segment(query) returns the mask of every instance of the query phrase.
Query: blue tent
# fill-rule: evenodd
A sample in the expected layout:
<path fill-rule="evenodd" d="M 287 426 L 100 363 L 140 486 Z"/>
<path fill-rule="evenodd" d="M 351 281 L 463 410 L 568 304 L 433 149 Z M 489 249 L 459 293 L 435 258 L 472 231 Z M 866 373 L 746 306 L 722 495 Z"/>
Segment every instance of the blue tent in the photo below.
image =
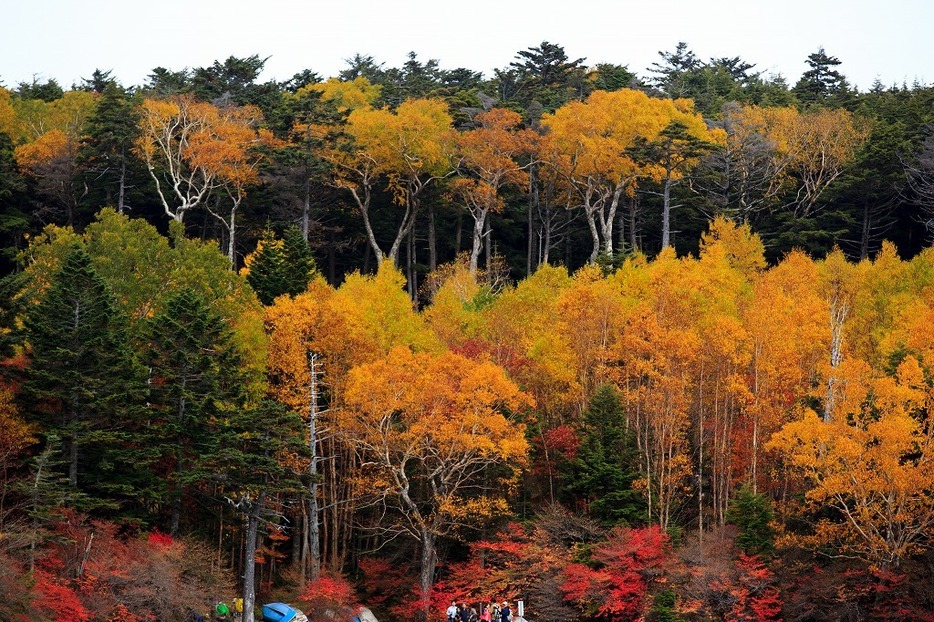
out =
<path fill-rule="evenodd" d="M 297 611 L 293 608 L 281 602 L 263 604 L 262 609 L 263 620 L 266 622 L 290 622 L 297 616 Z"/>

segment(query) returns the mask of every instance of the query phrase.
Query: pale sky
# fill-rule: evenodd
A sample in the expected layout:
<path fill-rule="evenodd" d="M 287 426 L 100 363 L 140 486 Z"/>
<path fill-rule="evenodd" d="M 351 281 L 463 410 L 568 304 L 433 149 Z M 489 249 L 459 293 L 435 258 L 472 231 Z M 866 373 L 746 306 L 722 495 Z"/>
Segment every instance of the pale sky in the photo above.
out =
<path fill-rule="evenodd" d="M 739 56 L 767 73 L 782 73 L 792 86 L 806 69 L 805 58 L 820 47 L 843 62 L 838 69 L 864 92 L 877 77 L 886 85 L 905 82 L 934 83 L 934 0 L 692 0 L 577 0 L 559 3 L 552 0 L 385 0 L 253 0 L 152 0 L 3 0 L 0 25 L 0 84 L 13 89 L 19 82 L 55 78 L 65 89 L 97 69 L 108 70 L 125 86 L 141 85 L 155 66 L 174 70 L 209 65 L 232 55 L 269 57 L 262 79 L 286 80 L 306 67 L 328 78 L 346 66 L 343 60 L 361 52 L 388 66 L 401 66 L 410 50 L 422 60 L 438 59 L 442 68 L 466 67 L 491 76 L 493 69 L 507 66 L 517 52 L 545 41 L 562 45 L 570 58 L 586 57 L 588 66 L 606 62 L 624 65 L 643 76 L 662 50 L 671 51 L 682 40 L 701 58 Z"/>

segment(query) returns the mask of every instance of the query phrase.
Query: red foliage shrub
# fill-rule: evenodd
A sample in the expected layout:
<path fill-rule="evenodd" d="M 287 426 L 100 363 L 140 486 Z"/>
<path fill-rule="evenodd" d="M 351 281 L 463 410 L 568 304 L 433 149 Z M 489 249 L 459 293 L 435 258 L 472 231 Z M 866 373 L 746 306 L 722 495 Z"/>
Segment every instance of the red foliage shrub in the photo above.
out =
<path fill-rule="evenodd" d="M 359 560 L 358 567 L 362 575 L 362 579 L 359 584 L 362 598 L 369 607 L 377 610 L 395 604 L 401 594 L 407 594 L 415 583 L 415 579 L 403 565 L 393 564 L 386 559 L 373 557 L 366 557 Z"/>
<path fill-rule="evenodd" d="M 165 549 L 174 545 L 175 543 L 172 537 L 157 530 L 153 530 L 146 538 L 148 544 L 155 550 Z"/>
<path fill-rule="evenodd" d="M 40 570 L 36 572 L 35 591 L 36 597 L 33 603 L 34 608 L 38 613 L 46 614 L 49 618 L 58 622 L 87 622 L 91 619 L 91 615 L 82 603 L 76 592 L 63 581 L 48 573 Z"/>
<path fill-rule="evenodd" d="M 340 611 L 351 610 L 356 602 L 356 597 L 352 586 L 344 577 L 336 573 L 324 573 L 316 579 L 309 581 L 298 597 L 299 601 L 304 605 L 304 610 L 309 619 L 313 622 L 317 620 L 334 619 L 328 616 Z"/>
<path fill-rule="evenodd" d="M 758 556 L 750 556 L 740 553 L 736 562 L 736 566 L 739 572 L 737 578 L 727 588 L 734 601 L 731 611 L 725 616 L 727 620 L 756 622 L 755 621 L 767 622 L 781 620 L 783 604 L 774 574 L 762 561 Z"/>
<path fill-rule="evenodd" d="M 593 559 L 598 564 L 596 568 L 578 563 L 568 565 L 564 572 L 564 581 L 561 588 L 566 600 L 573 603 L 588 617 L 605 620 L 636 620 L 642 616 L 650 582 L 661 572 L 661 566 L 668 557 L 668 536 L 656 526 L 640 529 L 616 528 L 610 534 L 606 542 L 596 547 L 593 552 Z"/>

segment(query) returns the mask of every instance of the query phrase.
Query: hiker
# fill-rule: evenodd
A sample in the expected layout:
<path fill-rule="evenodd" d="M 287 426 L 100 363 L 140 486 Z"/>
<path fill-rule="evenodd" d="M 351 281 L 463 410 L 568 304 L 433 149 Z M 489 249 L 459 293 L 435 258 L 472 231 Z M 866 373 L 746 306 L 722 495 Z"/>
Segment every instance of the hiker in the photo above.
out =
<path fill-rule="evenodd" d="M 221 621 L 226 621 L 229 619 L 230 611 L 229 607 L 223 602 L 219 601 L 216 606 L 215 611 L 215 616 L 216 620 Z"/>
<path fill-rule="evenodd" d="M 446 609 L 447 621 L 450 622 L 455 622 L 458 614 L 458 608 L 456 602 L 452 601 L 450 606 Z"/>
<path fill-rule="evenodd" d="M 481 612 L 479 618 L 480 622 L 492 622 L 492 613 L 490 603 L 481 603 Z"/>
<path fill-rule="evenodd" d="M 467 603 L 461 603 L 459 610 L 459 622 L 470 622 L 470 610 L 466 604 Z"/>
<path fill-rule="evenodd" d="M 504 601 L 500 610 L 501 622 L 510 622 L 512 617 L 510 608 L 507 601 Z"/>

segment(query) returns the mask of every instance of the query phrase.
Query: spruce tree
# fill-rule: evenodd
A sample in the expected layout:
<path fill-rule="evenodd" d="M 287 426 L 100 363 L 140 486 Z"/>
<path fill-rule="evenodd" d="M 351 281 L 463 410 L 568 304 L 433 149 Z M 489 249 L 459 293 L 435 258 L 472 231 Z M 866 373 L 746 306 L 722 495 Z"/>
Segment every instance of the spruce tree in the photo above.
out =
<path fill-rule="evenodd" d="M 731 501 L 726 516 L 726 521 L 737 526 L 740 530 L 734 542 L 748 555 L 769 554 L 774 548 L 774 531 L 770 524 L 774 516 L 769 499 L 764 495 L 755 493 L 747 486 L 743 486 Z"/>
<path fill-rule="evenodd" d="M 248 268 L 247 281 L 256 293 L 260 301 L 266 306 L 270 306 L 277 297 L 287 290 L 286 260 L 282 241 L 277 239 L 271 229 L 267 227 L 260 238 L 257 248 L 248 259 Z"/>
<path fill-rule="evenodd" d="M 306 291 L 309 283 L 312 279 L 316 270 L 316 265 L 307 241 L 298 227 L 292 225 L 287 228 L 283 237 L 283 250 L 287 270 L 285 278 L 286 293 L 294 296 Z"/>
<path fill-rule="evenodd" d="M 300 230 L 292 225 L 286 231 L 283 239 L 278 239 L 268 227 L 262 236 L 257 249 L 250 259 L 247 280 L 263 304 L 269 306 L 279 296 L 286 294 L 294 296 L 305 291 L 315 272 L 315 263 L 308 245 Z"/>
<path fill-rule="evenodd" d="M 308 490 L 296 472 L 286 461 L 281 460 L 281 456 L 307 456 L 308 450 L 304 424 L 298 414 L 271 400 L 264 400 L 252 408 L 244 408 L 233 411 L 221 423 L 219 433 L 227 441 L 219 446 L 206 466 L 222 494 L 224 502 L 234 508 L 242 517 L 246 528 L 243 547 L 243 574 L 244 622 L 251 622 L 256 593 L 255 563 L 261 528 L 265 525 L 281 523 L 284 516 L 275 510 L 274 500 L 287 495 L 298 495 Z"/>
<path fill-rule="evenodd" d="M 93 114 L 88 118 L 77 158 L 85 171 L 84 181 L 88 188 L 87 202 L 96 208 L 102 205 L 114 207 L 118 213 L 124 213 L 127 203 L 127 191 L 138 184 L 130 180 L 142 178 L 141 163 L 132 156 L 133 144 L 140 131 L 138 125 L 139 113 L 136 106 L 125 90 L 114 82 L 108 81 Z"/>
<path fill-rule="evenodd" d="M 191 289 L 182 289 L 170 298 L 164 310 L 150 320 L 148 329 L 150 342 L 148 361 L 151 370 L 150 417 L 152 423 L 150 445 L 154 457 L 162 467 L 162 486 L 155 494 L 169 514 L 171 534 L 178 534 L 183 500 L 194 487 L 210 477 L 209 464 L 223 443 L 219 430 L 219 420 L 242 406 L 241 360 L 234 346 L 231 333 L 222 319 L 208 307 L 204 300 Z"/>
<path fill-rule="evenodd" d="M 75 245 L 69 252 L 45 293 L 25 317 L 25 333 L 30 359 L 23 388 L 24 408 L 42 427 L 45 432 L 60 437 L 63 442 L 70 485 L 83 490 L 101 502 L 111 502 L 130 492 L 122 480 L 127 470 L 116 467 L 123 462 L 118 454 L 127 436 L 134 427 L 144 390 L 141 369 L 135 361 L 127 340 L 127 320 L 117 311 L 112 293 L 92 267 L 90 258 L 81 246 Z"/>
<path fill-rule="evenodd" d="M 644 521 L 645 508 L 641 495 L 631 487 L 638 475 L 636 468 L 637 455 L 632 432 L 626 427 L 618 392 L 612 385 L 601 385 L 595 392 L 584 415 L 584 435 L 577 455 L 570 467 L 570 483 L 566 491 L 588 501 L 588 510 L 591 515 L 608 524 L 638 524 Z"/>
<path fill-rule="evenodd" d="M 827 55 L 823 47 L 820 47 L 817 52 L 810 54 L 806 62 L 810 69 L 804 72 L 792 91 L 801 103 L 807 105 L 819 105 L 831 103 L 841 104 L 850 92 L 850 88 L 844 76 L 834 68 L 842 64 L 838 58 Z"/>

